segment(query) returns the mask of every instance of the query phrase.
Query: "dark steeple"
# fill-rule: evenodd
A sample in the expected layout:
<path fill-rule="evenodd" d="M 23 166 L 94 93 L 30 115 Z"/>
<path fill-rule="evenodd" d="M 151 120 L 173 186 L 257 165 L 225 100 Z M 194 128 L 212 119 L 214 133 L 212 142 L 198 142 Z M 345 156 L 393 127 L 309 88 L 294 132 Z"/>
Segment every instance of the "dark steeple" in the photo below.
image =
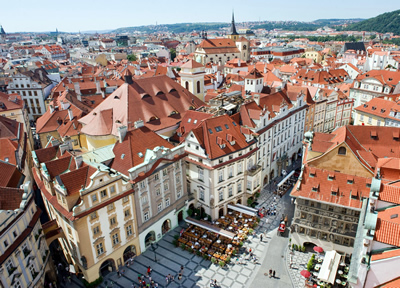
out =
<path fill-rule="evenodd" d="M 5 35 L 6 34 L 1 24 L 0 27 L 0 33 L 1 35 Z"/>
<path fill-rule="evenodd" d="M 239 35 L 236 30 L 234 16 L 234 12 L 232 12 L 232 20 L 231 24 L 230 35 Z"/>

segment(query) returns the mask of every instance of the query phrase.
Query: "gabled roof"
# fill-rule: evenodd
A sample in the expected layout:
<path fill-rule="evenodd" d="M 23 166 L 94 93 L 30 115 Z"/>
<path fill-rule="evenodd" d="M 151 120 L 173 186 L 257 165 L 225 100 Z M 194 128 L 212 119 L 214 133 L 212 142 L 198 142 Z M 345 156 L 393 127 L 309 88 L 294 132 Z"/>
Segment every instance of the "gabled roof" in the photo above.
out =
<path fill-rule="evenodd" d="M 7 187 L 0 187 L 0 210 L 14 210 L 19 208 L 22 200 L 22 196 L 24 192 L 24 190 L 23 189 Z"/>
<path fill-rule="evenodd" d="M 362 197 L 368 197 L 370 189 L 367 185 L 368 178 L 350 175 L 334 171 L 334 176 L 332 180 L 328 178 L 332 173 L 332 171 L 325 170 L 314 167 L 310 167 L 306 165 L 303 171 L 302 177 L 291 192 L 291 196 L 296 197 L 324 202 L 343 206 L 353 208 L 361 209 L 362 205 Z M 348 184 L 348 178 L 352 177 L 354 183 Z"/>
<path fill-rule="evenodd" d="M 207 119 L 213 117 L 213 114 L 202 112 L 190 110 L 185 115 L 182 119 L 182 120 L 176 133 L 182 135 L 180 136 L 178 135 L 179 139 L 179 143 L 181 143 L 185 138 L 188 133 L 193 129 L 197 127 L 201 124 L 204 119 Z"/>
<path fill-rule="evenodd" d="M 239 125 L 235 122 L 227 115 L 222 115 L 212 118 L 205 119 L 197 128 L 192 130 L 192 132 L 201 146 L 205 151 L 209 159 L 215 159 L 245 148 L 252 144 L 247 143 L 245 136 L 241 132 Z"/>
<path fill-rule="evenodd" d="M 190 59 L 190 60 L 186 62 L 186 63 L 181 66 L 181 68 L 186 68 L 191 69 L 196 68 L 200 68 L 205 67 L 202 64 L 197 62 L 192 59 Z"/>
<path fill-rule="evenodd" d="M 94 174 L 97 170 L 97 169 L 89 165 L 84 165 L 78 169 L 72 171 L 68 173 L 60 174 L 60 178 L 63 184 L 66 189 L 69 196 L 75 195 L 78 194 L 79 196 L 79 190 L 83 187 L 81 186 L 86 187 L 90 182 L 90 176 Z"/>
<path fill-rule="evenodd" d="M 166 140 L 145 126 L 129 131 L 128 131 L 122 143 L 117 142 L 113 148 L 113 152 L 115 156 L 110 167 L 116 170 L 127 176 L 129 175 L 128 170 L 144 162 L 144 157 L 146 154 L 147 149 L 153 149 L 156 147 L 163 147 L 167 148 L 172 149 L 174 146 Z"/>
<path fill-rule="evenodd" d="M 1 161 L 0 162 L 0 187 L 14 187 L 14 188 L 18 187 L 21 183 L 24 177 L 24 175 L 19 171 L 15 165 Z"/>
<path fill-rule="evenodd" d="M 5 111 L 15 110 L 19 109 L 23 109 L 24 105 L 24 103 L 20 95 L 16 93 L 10 94 L 6 94 L 2 92 L 0 92 L 0 112 Z"/>
<path fill-rule="evenodd" d="M 245 77 L 245 79 L 256 79 L 263 78 L 263 74 L 258 70 L 255 68 L 253 68 Z"/>
<path fill-rule="evenodd" d="M 23 132 L 22 127 L 22 123 L 20 123 L 15 120 L 10 119 L 2 116 L 0 116 L 0 138 L 4 138 L 17 139 L 19 135 L 18 136 L 18 131 Z"/>
<path fill-rule="evenodd" d="M 375 229 L 374 240 L 379 242 L 398 247 L 400 246 L 400 236 L 399 238 L 400 232 L 400 206 L 394 206 L 396 207 L 391 207 L 384 210 L 378 212 L 377 224 Z"/>
<path fill-rule="evenodd" d="M 133 84 L 125 83 L 115 91 L 106 99 L 92 111 L 87 115 L 79 120 L 84 126 L 81 130 L 82 133 L 89 135 L 107 135 L 112 134 L 118 136 L 117 128 L 123 125 L 127 126 L 129 130 L 133 129 L 135 121 L 143 120 L 146 126 L 155 131 L 176 125 L 182 118 L 188 110 L 197 108 L 204 105 L 203 102 L 180 85 L 165 75 L 133 80 Z"/>
<path fill-rule="evenodd" d="M 16 156 L 17 157 L 16 153 L 18 149 L 18 143 L 15 141 L 13 141 L 8 138 L 0 138 L 0 160 L 3 161 L 10 163 L 14 165 L 18 165 Z"/>

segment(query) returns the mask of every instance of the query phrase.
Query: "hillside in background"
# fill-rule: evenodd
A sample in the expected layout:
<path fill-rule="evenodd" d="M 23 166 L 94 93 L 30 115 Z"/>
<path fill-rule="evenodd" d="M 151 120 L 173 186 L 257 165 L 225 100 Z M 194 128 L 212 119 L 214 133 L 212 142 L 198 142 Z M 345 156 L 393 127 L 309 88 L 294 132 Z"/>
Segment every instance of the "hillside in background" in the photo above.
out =
<path fill-rule="evenodd" d="M 386 33 L 391 32 L 397 35 L 400 35 L 400 9 L 392 12 L 388 12 L 366 20 L 356 23 L 348 25 L 344 30 L 361 31 L 366 31 L 382 33 Z"/>

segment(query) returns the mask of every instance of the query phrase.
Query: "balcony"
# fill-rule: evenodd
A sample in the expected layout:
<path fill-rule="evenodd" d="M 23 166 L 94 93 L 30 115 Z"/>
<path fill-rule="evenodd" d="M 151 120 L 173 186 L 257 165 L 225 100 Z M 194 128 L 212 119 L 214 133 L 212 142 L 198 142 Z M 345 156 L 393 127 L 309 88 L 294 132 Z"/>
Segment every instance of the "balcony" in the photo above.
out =
<path fill-rule="evenodd" d="M 250 168 L 246 171 L 246 175 L 252 177 L 254 176 L 261 171 L 262 166 L 260 165 L 254 165 L 254 166 Z"/>

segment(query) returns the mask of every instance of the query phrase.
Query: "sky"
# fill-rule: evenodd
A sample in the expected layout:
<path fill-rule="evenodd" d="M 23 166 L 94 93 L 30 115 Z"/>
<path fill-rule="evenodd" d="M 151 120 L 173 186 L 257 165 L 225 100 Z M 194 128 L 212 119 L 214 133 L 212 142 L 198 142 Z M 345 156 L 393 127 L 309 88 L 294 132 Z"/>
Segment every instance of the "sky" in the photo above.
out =
<path fill-rule="evenodd" d="M 385 0 L 381 2 L 373 0 L 337 0 L 333 1 L 299 0 L 202 0 L 198 1 L 184 0 L 149 0 L 145 1 L 129 0 L 112 1 L 108 0 L 71 0 L 67 1 L 47 0 L 36 1 L 28 0 L 2 0 L 0 6 L 0 23 L 6 32 L 30 32 L 53 31 L 73 32 L 93 30 L 97 31 L 136 26 L 156 24 L 166 24 L 194 22 L 230 22 L 233 8 L 236 22 L 267 20 L 274 21 L 286 20 L 305 21 L 310 21 L 318 19 L 337 18 L 371 18 L 383 13 L 400 9 L 400 0 Z"/>

